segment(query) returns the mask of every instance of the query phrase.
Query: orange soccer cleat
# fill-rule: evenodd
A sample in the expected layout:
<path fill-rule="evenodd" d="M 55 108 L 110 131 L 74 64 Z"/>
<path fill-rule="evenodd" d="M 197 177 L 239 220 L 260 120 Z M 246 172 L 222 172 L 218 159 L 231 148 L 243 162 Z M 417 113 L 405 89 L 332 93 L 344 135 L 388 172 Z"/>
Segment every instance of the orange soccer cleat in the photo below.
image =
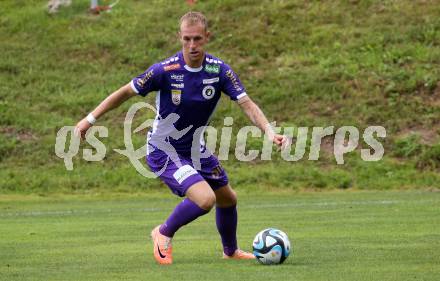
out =
<path fill-rule="evenodd" d="M 172 244 L 171 242 L 172 238 L 166 236 L 161 234 L 159 231 L 160 225 L 159 225 L 152 230 L 151 235 L 153 243 L 153 247 L 154 257 L 159 264 L 172 264 Z"/>
<path fill-rule="evenodd" d="M 223 253 L 223 259 L 229 259 L 244 260 L 255 259 L 255 256 L 251 253 L 246 252 L 240 249 L 237 249 L 232 256 L 229 256 Z"/>

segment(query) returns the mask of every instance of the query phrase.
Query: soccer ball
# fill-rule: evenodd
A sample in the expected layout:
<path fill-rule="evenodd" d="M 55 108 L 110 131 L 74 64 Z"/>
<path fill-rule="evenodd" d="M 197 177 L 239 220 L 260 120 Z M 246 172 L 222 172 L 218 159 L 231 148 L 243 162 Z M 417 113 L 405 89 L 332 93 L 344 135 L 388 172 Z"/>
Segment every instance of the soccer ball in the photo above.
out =
<path fill-rule="evenodd" d="M 267 265 L 274 264 L 280 264 L 284 262 L 289 255 L 291 251 L 291 247 L 290 242 L 287 235 L 283 231 L 273 228 L 270 228 L 263 230 L 257 234 L 253 242 L 253 253 L 258 261 L 263 264 Z"/>

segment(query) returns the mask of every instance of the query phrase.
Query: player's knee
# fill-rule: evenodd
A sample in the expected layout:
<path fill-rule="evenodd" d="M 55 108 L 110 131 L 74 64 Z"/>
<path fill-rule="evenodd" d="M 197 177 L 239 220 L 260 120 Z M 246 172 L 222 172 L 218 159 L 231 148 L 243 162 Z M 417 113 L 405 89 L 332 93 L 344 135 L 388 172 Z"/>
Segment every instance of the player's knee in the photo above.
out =
<path fill-rule="evenodd" d="M 237 195 L 235 191 L 231 189 L 230 193 L 228 195 L 225 199 L 226 199 L 224 203 L 229 206 L 233 206 L 237 204 Z"/>
<path fill-rule="evenodd" d="M 202 198 L 199 202 L 199 207 L 205 210 L 211 210 L 213 206 L 214 206 L 216 202 L 216 198 L 214 194 L 208 194 Z"/>
<path fill-rule="evenodd" d="M 234 206 L 237 204 L 237 195 L 235 191 L 230 188 L 225 192 L 217 193 L 217 206 L 223 208 Z"/>

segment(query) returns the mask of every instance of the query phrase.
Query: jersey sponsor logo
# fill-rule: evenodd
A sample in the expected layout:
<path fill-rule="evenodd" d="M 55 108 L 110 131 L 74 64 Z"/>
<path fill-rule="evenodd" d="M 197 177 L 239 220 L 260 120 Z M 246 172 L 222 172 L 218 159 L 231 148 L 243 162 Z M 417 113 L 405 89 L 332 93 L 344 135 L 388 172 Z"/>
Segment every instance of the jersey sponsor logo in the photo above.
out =
<path fill-rule="evenodd" d="M 172 89 L 171 91 L 172 97 L 171 96 L 172 100 L 172 101 L 174 105 L 179 105 L 181 101 L 181 90 Z"/>
<path fill-rule="evenodd" d="M 151 70 L 147 73 L 146 73 L 144 77 L 140 79 L 138 79 L 136 83 L 137 83 L 137 85 L 141 88 L 143 88 L 145 84 L 154 74 L 153 70 Z"/>
<path fill-rule="evenodd" d="M 210 84 L 214 83 L 219 82 L 219 77 L 214 77 L 216 78 L 207 79 L 203 79 L 203 84 Z"/>
<path fill-rule="evenodd" d="M 197 173 L 197 172 L 194 168 L 189 165 L 184 165 L 178 169 L 173 175 L 173 176 L 179 184 L 182 184 L 183 181 L 192 175 L 198 174 Z"/>
<path fill-rule="evenodd" d="M 174 63 L 176 64 L 172 64 L 170 65 L 164 66 L 164 70 L 167 71 L 175 70 L 180 69 L 180 64 L 178 63 Z"/>
<path fill-rule="evenodd" d="M 171 74 L 171 79 L 176 81 L 177 82 L 183 82 L 184 76 L 183 74 L 178 75 L 176 74 Z"/>
<path fill-rule="evenodd" d="M 218 74 L 220 71 L 220 66 L 215 64 L 206 64 L 205 67 L 205 71 L 208 73 L 214 73 Z"/>
<path fill-rule="evenodd" d="M 233 86 L 237 92 L 243 91 L 242 90 L 242 88 L 240 86 L 236 76 L 234 74 L 230 68 L 226 73 L 226 75 L 230 80 Z"/>
<path fill-rule="evenodd" d="M 215 93 L 215 88 L 213 86 L 209 85 L 203 88 L 202 93 L 203 97 L 208 100 L 214 97 Z"/>
<path fill-rule="evenodd" d="M 184 83 L 172 83 L 171 86 L 175 88 L 182 89 L 184 88 Z"/>

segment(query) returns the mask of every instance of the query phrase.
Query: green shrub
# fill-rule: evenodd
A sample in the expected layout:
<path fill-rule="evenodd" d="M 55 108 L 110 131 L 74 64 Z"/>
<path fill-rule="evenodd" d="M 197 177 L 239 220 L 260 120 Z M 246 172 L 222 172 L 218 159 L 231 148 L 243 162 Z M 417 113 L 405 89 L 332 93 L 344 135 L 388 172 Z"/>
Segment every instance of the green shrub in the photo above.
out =
<path fill-rule="evenodd" d="M 422 145 L 420 143 L 420 136 L 415 134 L 411 134 L 411 135 L 396 141 L 393 149 L 394 155 L 398 157 L 406 157 L 404 158 L 412 157 L 420 153 L 422 149 Z"/>
<path fill-rule="evenodd" d="M 424 146 L 422 152 L 418 158 L 417 162 L 416 163 L 417 168 L 422 169 L 430 169 L 434 170 L 436 169 L 440 169 L 440 143 L 438 143 L 432 146 Z"/>

